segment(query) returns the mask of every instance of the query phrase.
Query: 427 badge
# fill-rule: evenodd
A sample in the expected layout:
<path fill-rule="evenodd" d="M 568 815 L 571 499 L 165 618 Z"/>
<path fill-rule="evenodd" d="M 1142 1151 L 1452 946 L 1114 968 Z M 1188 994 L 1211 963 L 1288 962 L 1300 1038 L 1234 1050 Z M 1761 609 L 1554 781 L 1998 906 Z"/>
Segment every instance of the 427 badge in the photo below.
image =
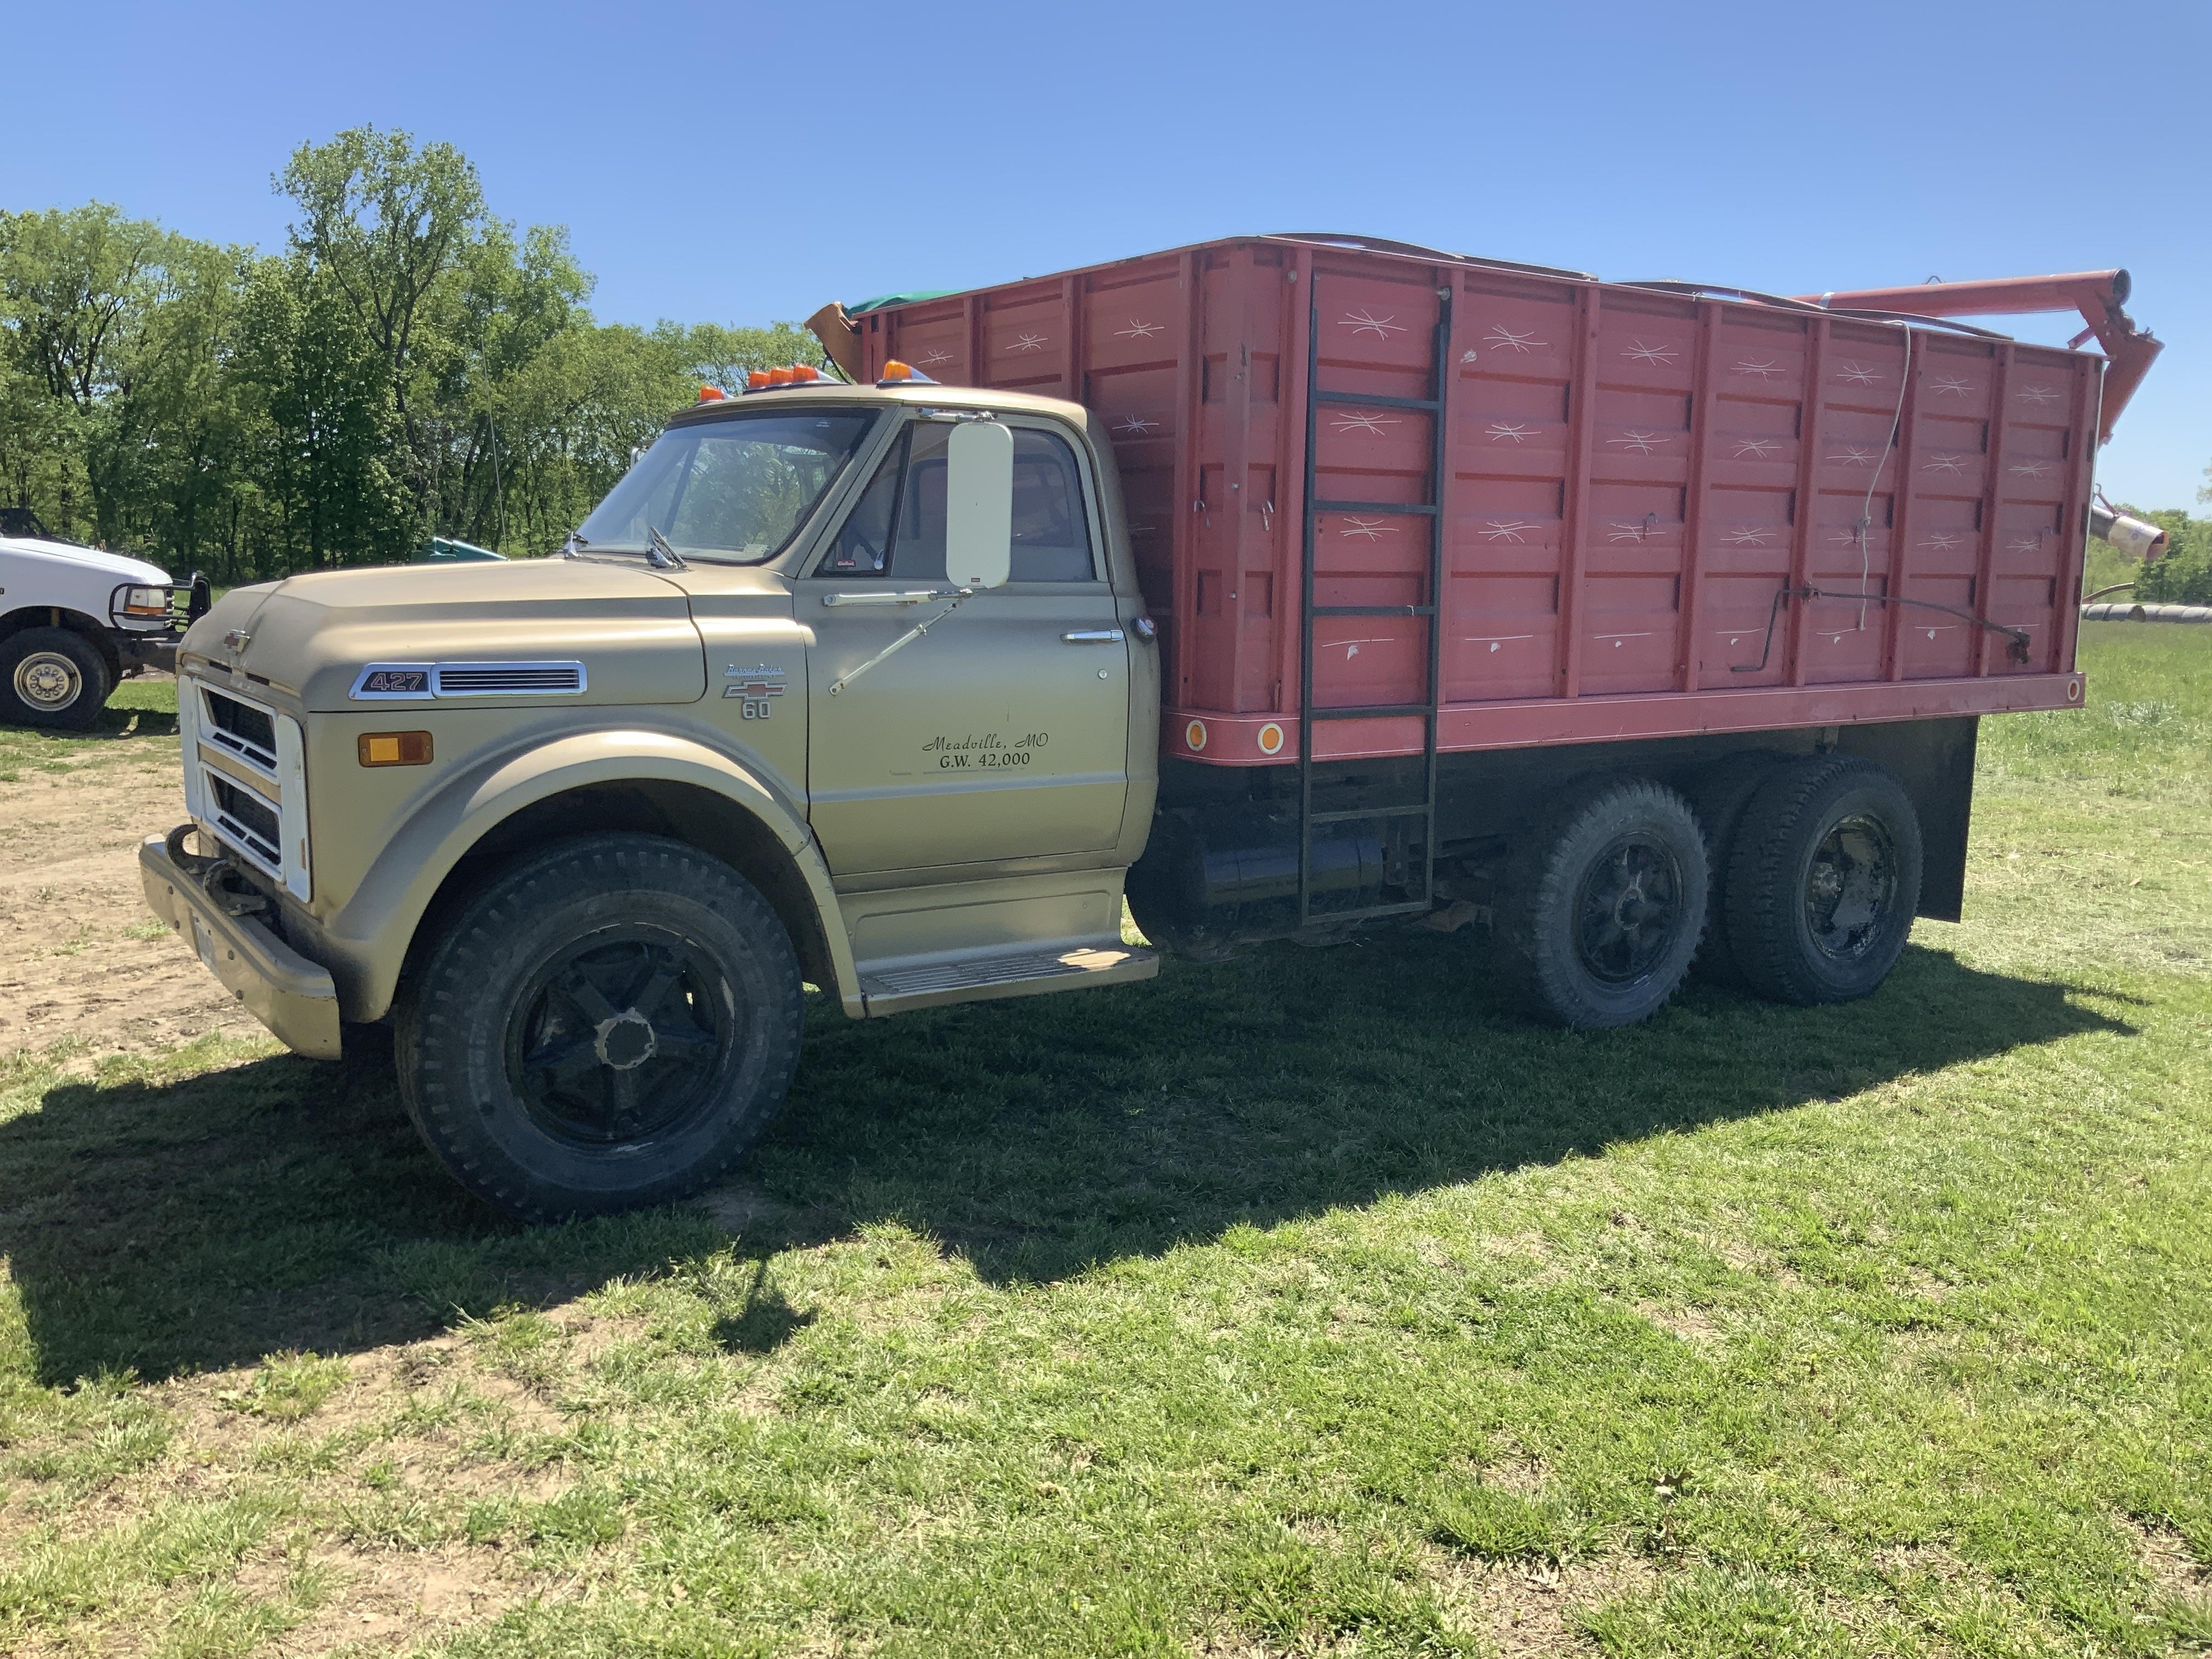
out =
<path fill-rule="evenodd" d="M 771 716 L 775 699 L 783 696 L 787 690 L 787 674 L 782 669 L 763 665 L 750 667 L 726 666 L 724 698 L 741 701 L 741 718 L 747 720 L 767 720 Z"/>

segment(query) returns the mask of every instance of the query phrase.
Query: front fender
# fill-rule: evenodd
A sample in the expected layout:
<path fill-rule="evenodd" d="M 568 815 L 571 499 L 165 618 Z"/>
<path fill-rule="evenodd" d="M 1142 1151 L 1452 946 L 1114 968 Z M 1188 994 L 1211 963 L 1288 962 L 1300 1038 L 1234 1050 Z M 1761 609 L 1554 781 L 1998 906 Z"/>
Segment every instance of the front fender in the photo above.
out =
<path fill-rule="evenodd" d="M 694 786 L 720 795 L 756 817 L 775 836 L 806 882 L 830 954 L 840 999 L 857 1018 L 860 1005 L 858 977 L 825 860 L 805 822 L 793 805 L 751 769 L 704 744 L 665 732 L 618 728 L 569 735 L 518 752 L 489 757 L 458 772 L 416 809 L 378 854 L 352 896 L 315 931 L 322 948 L 314 953 L 336 979 L 345 1019 L 377 1020 L 389 1011 L 408 950 L 430 903 L 455 866 L 493 830 L 520 811 L 550 798 L 592 785 L 661 781 Z"/>

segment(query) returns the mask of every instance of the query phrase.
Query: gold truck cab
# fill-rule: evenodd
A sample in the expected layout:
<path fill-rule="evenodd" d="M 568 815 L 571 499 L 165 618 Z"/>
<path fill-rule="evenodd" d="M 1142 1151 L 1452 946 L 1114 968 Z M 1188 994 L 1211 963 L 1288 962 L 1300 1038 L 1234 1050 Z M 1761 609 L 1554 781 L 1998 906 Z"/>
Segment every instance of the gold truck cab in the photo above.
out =
<path fill-rule="evenodd" d="M 734 1162 L 774 1116 L 796 1064 L 805 981 L 859 1016 L 1149 977 L 1156 959 L 1121 939 L 1122 878 L 1145 846 L 1157 787 L 1158 671 L 1106 435 L 1080 406 L 1014 392 L 823 382 L 702 404 L 677 417 L 555 558 L 323 573 L 232 592 L 184 638 L 179 684 L 188 823 L 141 849 L 149 901 L 258 1018 L 299 1052 L 335 1058 L 347 1025 L 391 1019 L 402 1097 L 432 1147 L 464 1185 L 520 1215 L 546 1218 L 658 1201 L 697 1188 Z"/>

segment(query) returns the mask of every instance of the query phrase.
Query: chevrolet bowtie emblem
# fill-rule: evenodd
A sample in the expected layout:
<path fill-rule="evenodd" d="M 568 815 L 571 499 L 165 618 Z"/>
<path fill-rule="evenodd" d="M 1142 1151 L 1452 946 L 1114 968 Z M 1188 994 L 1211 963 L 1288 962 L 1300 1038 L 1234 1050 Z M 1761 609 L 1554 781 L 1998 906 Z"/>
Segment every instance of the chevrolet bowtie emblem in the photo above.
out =
<path fill-rule="evenodd" d="M 224 648 L 234 653 L 242 653 L 250 642 L 252 636 L 249 632 L 234 629 L 227 632 L 223 640 Z"/>
<path fill-rule="evenodd" d="M 763 664 L 744 668 L 733 665 L 725 667 L 726 686 L 723 697 L 742 701 L 742 716 L 745 719 L 767 719 L 770 713 L 769 699 L 782 696 L 787 689 L 786 671 Z"/>

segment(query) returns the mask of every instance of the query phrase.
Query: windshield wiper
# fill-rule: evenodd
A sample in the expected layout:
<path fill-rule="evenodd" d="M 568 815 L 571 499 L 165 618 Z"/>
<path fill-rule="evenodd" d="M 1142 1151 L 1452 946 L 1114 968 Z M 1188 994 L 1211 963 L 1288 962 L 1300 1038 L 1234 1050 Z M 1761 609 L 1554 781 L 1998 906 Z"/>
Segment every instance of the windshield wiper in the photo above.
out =
<path fill-rule="evenodd" d="M 658 529 L 648 524 L 647 527 L 650 545 L 647 551 L 647 562 L 655 568 L 671 570 L 682 570 L 688 568 L 685 561 L 677 552 Z"/>
<path fill-rule="evenodd" d="M 573 558 L 580 557 L 585 548 L 599 555 L 641 555 L 651 568 L 665 570 L 684 570 L 690 565 L 657 529 L 647 525 L 647 541 L 641 544 L 611 543 L 594 544 L 572 532 L 561 549 L 563 557 Z"/>

